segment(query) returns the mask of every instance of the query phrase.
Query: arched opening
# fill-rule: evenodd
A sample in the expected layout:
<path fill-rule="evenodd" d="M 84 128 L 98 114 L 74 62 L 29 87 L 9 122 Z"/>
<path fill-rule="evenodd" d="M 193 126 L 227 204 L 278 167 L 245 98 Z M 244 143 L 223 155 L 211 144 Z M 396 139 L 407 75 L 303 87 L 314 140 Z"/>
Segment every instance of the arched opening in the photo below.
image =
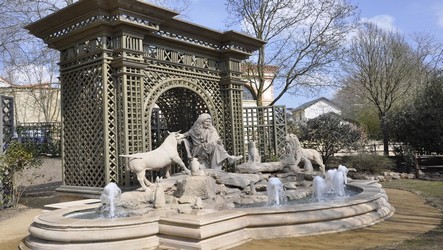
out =
<path fill-rule="evenodd" d="M 174 87 L 162 93 L 155 102 L 155 106 L 152 110 L 151 115 L 151 141 L 152 149 L 158 148 L 168 135 L 168 131 L 180 131 L 183 133 L 190 129 L 200 114 L 205 113 L 211 113 L 206 103 L 203 98 L 191 89 L 180 87 Z M 149 171 L 147 174 L 147 178 L 154 182 L 155 176 L 161 176 L 165 173 L 161 171 Z M 178 149 L 180 156 L 187 166 L 188 164 L 184 145 L 179 145 Z M 181 171 L 178 166 L 172 166 L 171 173 Z"/>
<path fill-rule="evenodd" d="M 155 103 L 156 105 L 151 114 L 151 144 L 153 149 L 159 146 L 167 134 L 167 131 L 180 131 L 183 133 L 190 129 L 194 122 L 201 113 L 211 113 L 206 103 L 200 95 L 189 89 L 180 87 L 176 87 L 168 90 L 161 94 Z"/>

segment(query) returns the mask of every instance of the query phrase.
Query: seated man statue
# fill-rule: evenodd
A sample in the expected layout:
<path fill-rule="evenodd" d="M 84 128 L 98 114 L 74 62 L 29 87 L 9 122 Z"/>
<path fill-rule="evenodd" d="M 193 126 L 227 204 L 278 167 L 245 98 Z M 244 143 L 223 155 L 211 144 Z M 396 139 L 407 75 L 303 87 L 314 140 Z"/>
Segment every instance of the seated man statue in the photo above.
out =
<path fill-rule="evenodd" d="M 222 166 L 222 162 L 226 159 L 231 163 L 232 163 L 243 158 L 243 156 L 232 156 L 228 154 L 223 145 L 218 133 L 212 123 L 212 119 L 210 115 L 206 113 L 202 113 L 194 123 L 192 127 L 188 132 L 184 133 L 184 136 L 189 138 L 192 144 L 192 148 L 190 151 L 191 156 L 197 158 L 202 165 L 206 168 L 218 169 L 221 170 Z M 189 148 L 189 145 L 186 146 Z"/>

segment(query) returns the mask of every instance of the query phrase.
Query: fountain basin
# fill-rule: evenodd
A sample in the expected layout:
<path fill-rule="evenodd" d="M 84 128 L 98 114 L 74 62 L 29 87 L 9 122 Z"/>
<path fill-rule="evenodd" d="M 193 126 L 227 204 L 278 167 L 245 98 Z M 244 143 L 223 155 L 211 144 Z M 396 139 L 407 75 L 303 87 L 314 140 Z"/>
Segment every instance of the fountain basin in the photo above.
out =
<path fill-rule="evenodd" d="M 279 207 L 243 208 L 215 211 L 201 211 L 200 215 L 188 214 L 167 214 L 155 216 L 151 214 L 129 217 L 104 220 L 76 219 L 65 216 L 69 214 L 94 209 L 99 205 L 88 205 L 43 213 L 34 219 L 34 223 L 29 227 L 30 235 L 25 241 L 25 247 L 45 249 L 79 249 L 89 247 L 96 249 L 146 249 L 158 247 L 188 249 L 212 249 L 232 247 L 253 239 L 261 239 L 283 237 L 289 237 L 337 232 L 368 226 L 388 218 L 393 214 L 394 210 L 387 201 L 387 197 L 384 191 L 378 183 L 354 182 L 350 186 L 364 190 L 357 195 L 333 202 L 322 202 Z"/>
<path fill-rule="evenodd" d="M 74 213 L 81 213 L 94 210 L 98 208 L 101 204 L 91 204 L 50 211 L 45 211 L 35 218 L 29 229 L 30 235 L 26 240 L 26 245 L 32 249 L 77 249 L 84 248 L 103 249 L 116 248 L 125 249 L 145 247 L 149 248 L 158 246 L 158 225 L 159 217 L 145 215 L 130 217 L 92 220 L 90 219 L 78 219 L 68 216 Z"/>

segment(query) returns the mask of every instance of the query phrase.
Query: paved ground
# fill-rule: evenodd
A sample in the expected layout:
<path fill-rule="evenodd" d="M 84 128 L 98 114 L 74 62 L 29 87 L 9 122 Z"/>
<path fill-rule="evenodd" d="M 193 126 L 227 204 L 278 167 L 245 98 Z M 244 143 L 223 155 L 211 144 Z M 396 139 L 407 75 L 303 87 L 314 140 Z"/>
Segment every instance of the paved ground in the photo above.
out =
<path fill-rule="evenodd" d="M 425 200 L 413 193 L 406 191 L 391 189 L 386 189 L 389 199 L 390 204 L 394 206 L 396 210 L 394 215 L 390 219 L 369 227 L 339 233 L 281 239 L 263 240 L 252 241 L 234 249 L 236 250 L 267 249 L 328 249 L 338 249 L 342 250 L 351 249 L 369 249 L 384 246 L 394 246 L 400 242 L 419 236 L 433 229 L 439 225 L 441 217 L 441 212 L 436 208 L 426 204 Z"/>
<path fill-rule="evenodd" d="M 396 212 L 390 219 L 370 227 L 340 233 L 301 237 L 251 241 L 234 249 L 323 249 L 368 249 L 380 247 L 395 247 L 399 242 L 419 236 L 435 228 L 440 223 L 441 211 L 429 205 L 419 196 L 410 192 L 393 189 L 386 189 L 390 202 L 395 207 Z M 73 199 L 69 197 L 62 197 L 53 195 L 53 188 L 60 184 L 61 176 L 60 160 L 54 159 L 46 159 L 43 168 L 33 173 L 29 173 L 29 176 L 39 176 L 34 182 L 32 193 L 40 195 L 40 197 L 24 197 L 22 209 L 16 211 L 10 210 L 0 210 L 0 250 L 16 249 L 19 242 L 28 235 L 28 228 L 34 217 L 41 213 L 42 205 Z M 438 245 L 431 249 L 440 249 Z"/>

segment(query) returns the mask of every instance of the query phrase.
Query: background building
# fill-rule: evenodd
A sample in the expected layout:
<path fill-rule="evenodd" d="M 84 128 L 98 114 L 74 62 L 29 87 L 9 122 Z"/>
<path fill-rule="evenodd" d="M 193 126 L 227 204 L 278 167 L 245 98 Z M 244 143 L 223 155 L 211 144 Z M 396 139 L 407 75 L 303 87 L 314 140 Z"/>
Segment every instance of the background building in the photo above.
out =
<path fill-rule="evenodd" d="M 317 99 L 307 102 L 292 110 L 292 114 L 295 122 L 298 123 L 306 121 L 317 117 L 323 114 L 332 112 L 341 115 L 341 111 L 339 107 L 334 103 L 325 97 L 322 97 Z"/>
<path fill-rule="evenodd" d="M 265 66 L 265 80 L 264 89 L 266 89 L 263 94 L 262 98 L 263 102 L 263 106 L 268 106 L 274 99 L 274 89 L 273 80 L 278 69 L 278 67 L 274 66 Z M 244 73 L 243 78 L 247 83 L 243 86 L 243 107 L 252 107 L 257 106 L 257 102 L 255 96 L 254 98 L 253 92 L 256 91 L 256 87 L 254 83 L 256 81 L 258 81 L 258 77 L 254 78 L 255 77 L 245 74 Z M 251 70 L 245 69 L 249 66 L 242 65 L 242 71 L 251 74 Z"/>
<path fill-rule="evenodd" d="M 60 111 L 60 89 L 58 84 L 51 84 L 47 83 L 30 85 L 15 85 L 0 77 L 0 95 L 14 97 L 14 123 L 17 125 L 25 123 L 39 123 L 60 122 L 61 118 Z"/>

